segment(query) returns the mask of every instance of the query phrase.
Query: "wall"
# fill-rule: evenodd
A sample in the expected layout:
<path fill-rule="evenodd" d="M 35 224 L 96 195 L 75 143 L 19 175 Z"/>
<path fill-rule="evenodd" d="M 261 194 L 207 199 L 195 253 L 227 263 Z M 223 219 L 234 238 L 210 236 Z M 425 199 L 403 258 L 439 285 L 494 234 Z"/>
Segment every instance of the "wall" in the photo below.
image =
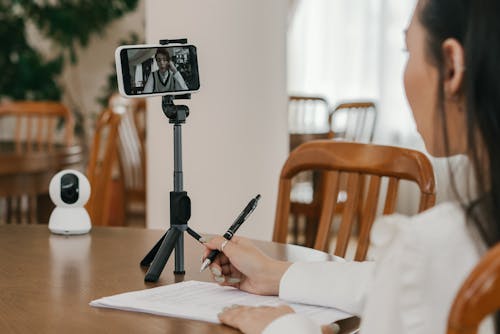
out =
<path fill-rule="evenodd" d="M 259 193 L 263 196 L 261 202 L 251 218 L 241 230 L 241 235 L 270 240 L 273 229 L 279 172 L 287 154 L 287 136 L 285 50 L 287 6 L 287 0 L 262 0 L 250 1 L 240 0 L 163 2 L 159 0 L 147 0 L 146 5 L 146 34 L 148 43 L 157 43 L 159 39 L 186 37 L 198 48 L 201 88 L 187 104 L 192 112 L 183 128 L 183 155 L 184 189 L 188 191 L 192 201 L 192 215 L 189 225 L 200 232 L 223 233 L 252 196 Z M 169 193 L 173 188 L 173 151 L 172 127 L 162 113 L 158 97 L 148 99 L 148 188 L 147 225 L 151 228 L 165 228 L 169 226 Z"/>

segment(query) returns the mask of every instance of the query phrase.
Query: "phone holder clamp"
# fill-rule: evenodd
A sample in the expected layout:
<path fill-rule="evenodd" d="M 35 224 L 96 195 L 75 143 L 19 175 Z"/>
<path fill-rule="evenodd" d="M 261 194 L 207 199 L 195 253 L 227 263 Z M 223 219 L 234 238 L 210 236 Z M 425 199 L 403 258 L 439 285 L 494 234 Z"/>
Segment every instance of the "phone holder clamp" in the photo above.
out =
<path fill-rule="evenodd" d="M 184 105 L 175 105 L 173 102 L 174 98 L 178 99 L 182 98 L 186 99 L 190 99 L 190 94 L 186 94 L 177 97 L 170 95 L 166 95 L 162 97 L 162 109 L 166 117 L 169 118 L 169 123 L 174 124 L 182 124 L 186 122 L 186 119 L 189 115 L 189 108 Z"/>

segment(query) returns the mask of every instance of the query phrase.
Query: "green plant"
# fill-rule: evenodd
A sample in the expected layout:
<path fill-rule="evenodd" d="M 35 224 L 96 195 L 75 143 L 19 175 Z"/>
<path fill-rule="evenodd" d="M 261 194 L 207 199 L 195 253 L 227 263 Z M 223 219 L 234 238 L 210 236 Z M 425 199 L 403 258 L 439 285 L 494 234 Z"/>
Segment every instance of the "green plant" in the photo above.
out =
<path fill-rule="evenodd" d="M 0 99 L 6 97 L 19 100 L 59 100 L 63 94 L 63 89 L 57 80 L 68 60 L 74 65 L 77 61 L 76 46 L 86 47 L 91 36 L 95 34 L 103 34 L 107 26 L 113 21 L 136 8 L 139 0 L 111 0 L 107 1 L 77 0 L 0 0 L 0 44 L 2 48 L 0 55 L 0 67 L 2 71 L 0 78 Z M 37 49 L 29 43 L 27 32 L 27 25 L 32 25 L 38 29 L 43 36 L 52 42 L 53 58 L 45 59 Z M 75 111 L 75 117 L 81 128 L 82 117 L 81 113 Z"/>

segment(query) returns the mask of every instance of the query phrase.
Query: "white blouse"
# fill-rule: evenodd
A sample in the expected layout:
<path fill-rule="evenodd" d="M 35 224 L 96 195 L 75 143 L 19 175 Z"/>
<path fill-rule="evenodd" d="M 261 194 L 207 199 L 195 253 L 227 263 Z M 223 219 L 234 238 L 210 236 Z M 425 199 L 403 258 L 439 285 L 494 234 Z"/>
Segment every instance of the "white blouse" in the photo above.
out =
<path fill-rule="evenodd" d="M 337 308 L 362 317 L 361 333 L 379 334 L 411 334 L 446 333 L 448 314 L 457 291 L 480 257 L 480 252 L 466 223 L 465 215 L 459 204 L 448 202 L 437 206 L 413 217 L 393 215 L 380 218 L 374 224 L 371 235 L 374 261 L 356 262 L 328 262 L 294 263 L 281 278 L 279 296 L 283 301 L 298 302 Z M 263 333 L 321 333 L 321 328 L 309 319 L 299 314 L 290 314 L 277 319 L 267 326 Z M 494 333 L 491 327 L 482 329 L 481 333 Z"/>

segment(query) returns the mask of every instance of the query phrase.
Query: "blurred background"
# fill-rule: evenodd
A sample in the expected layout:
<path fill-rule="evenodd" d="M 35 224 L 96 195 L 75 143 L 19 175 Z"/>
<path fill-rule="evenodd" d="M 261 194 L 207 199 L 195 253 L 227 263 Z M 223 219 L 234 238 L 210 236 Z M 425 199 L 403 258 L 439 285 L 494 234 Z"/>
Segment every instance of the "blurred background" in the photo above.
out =
<path fill-rule="evenodd" d="M 172 130 L 161 110 L 159 97 L 133 102 L 118 97 L 113 53 L 117 46 L 125 44 L 157 43 L 159 39 L 184 37 L 197 46 L 201 88 L 187 103 L 191 112 L 183 131 L 184 159 L 184 184 L 193 202 L 191 226 L 203 232 L 221 233 L 249 199 L 257 193 L 262 193 L 262 201 L 249 224 L 240 233 L 258 239 L 270 239 L 273 227 L 280 170 L 298 134 L 315 135 L 330 131 L 338 136 L 351 117 L 336 110 L 345 102 L 368 103 L 375 112 L 371 120 L 362 120 L 368 129 L 367 142 L 400 146 L 424 150 L 404 95 L 402 75 L 407 55 L 404 51 L 404 32 L 416 1 L 378 0 L 357 2 L 342 0 L 266 0 L 171 1 L 149 0 L 79 1 L 5 1 L 0 2 L 0 65 L 3 70 L 0 79 L 0 100 L 4 104 L 16 101 L 58 101 L 66 106 L 73 118 L 74 142 L 81 150 L 73 164 L 83 171 L 111 164 L 99 162 L 107 156 L 117 155 L 110 170 L 94 177 L 94 191 L 107 194 L 93 202 L 104 202 L 105 218 L 95 218 L 103 225 L 123 225 L 164 228 L 169 225 L 168 193 L 172 190 L 173 162 Z M 108 108 L 122 116 L 115 135 L 116 149 L 93 155 L 96 149 L 106 146 L 95 142 Z M 418 206 L 418 189 L 403 183 L 398 194 L 398 212 L 413 213 Z M 449 198 L 448 190 L 441 188 L 448 176 L 447 161 L 433 159 L 438 186 L 438 201 Z M 322 108 L 304 116 L 294 109 L 293 102 L 304 97 L 321 99 Z M 0 121 L 0 138 L 7 141 L 16 131 L 15 120 Z M 30 204 L 29 198 L 14 205 L 7 201 L 0 202 L 0 218 L 5 224 L 8 211 L 15 205 L 21 210 Z M 311 198 L 312 187 L 305 186 L 293 196 Z M 51 203 L 37 198 L 38 209 Z M 100 139 L 114 135 L 109 130 Z M 63 130 L 60 121 L 55 134 Z M 95 180 L 107 176 L 101 184 Z"/>

